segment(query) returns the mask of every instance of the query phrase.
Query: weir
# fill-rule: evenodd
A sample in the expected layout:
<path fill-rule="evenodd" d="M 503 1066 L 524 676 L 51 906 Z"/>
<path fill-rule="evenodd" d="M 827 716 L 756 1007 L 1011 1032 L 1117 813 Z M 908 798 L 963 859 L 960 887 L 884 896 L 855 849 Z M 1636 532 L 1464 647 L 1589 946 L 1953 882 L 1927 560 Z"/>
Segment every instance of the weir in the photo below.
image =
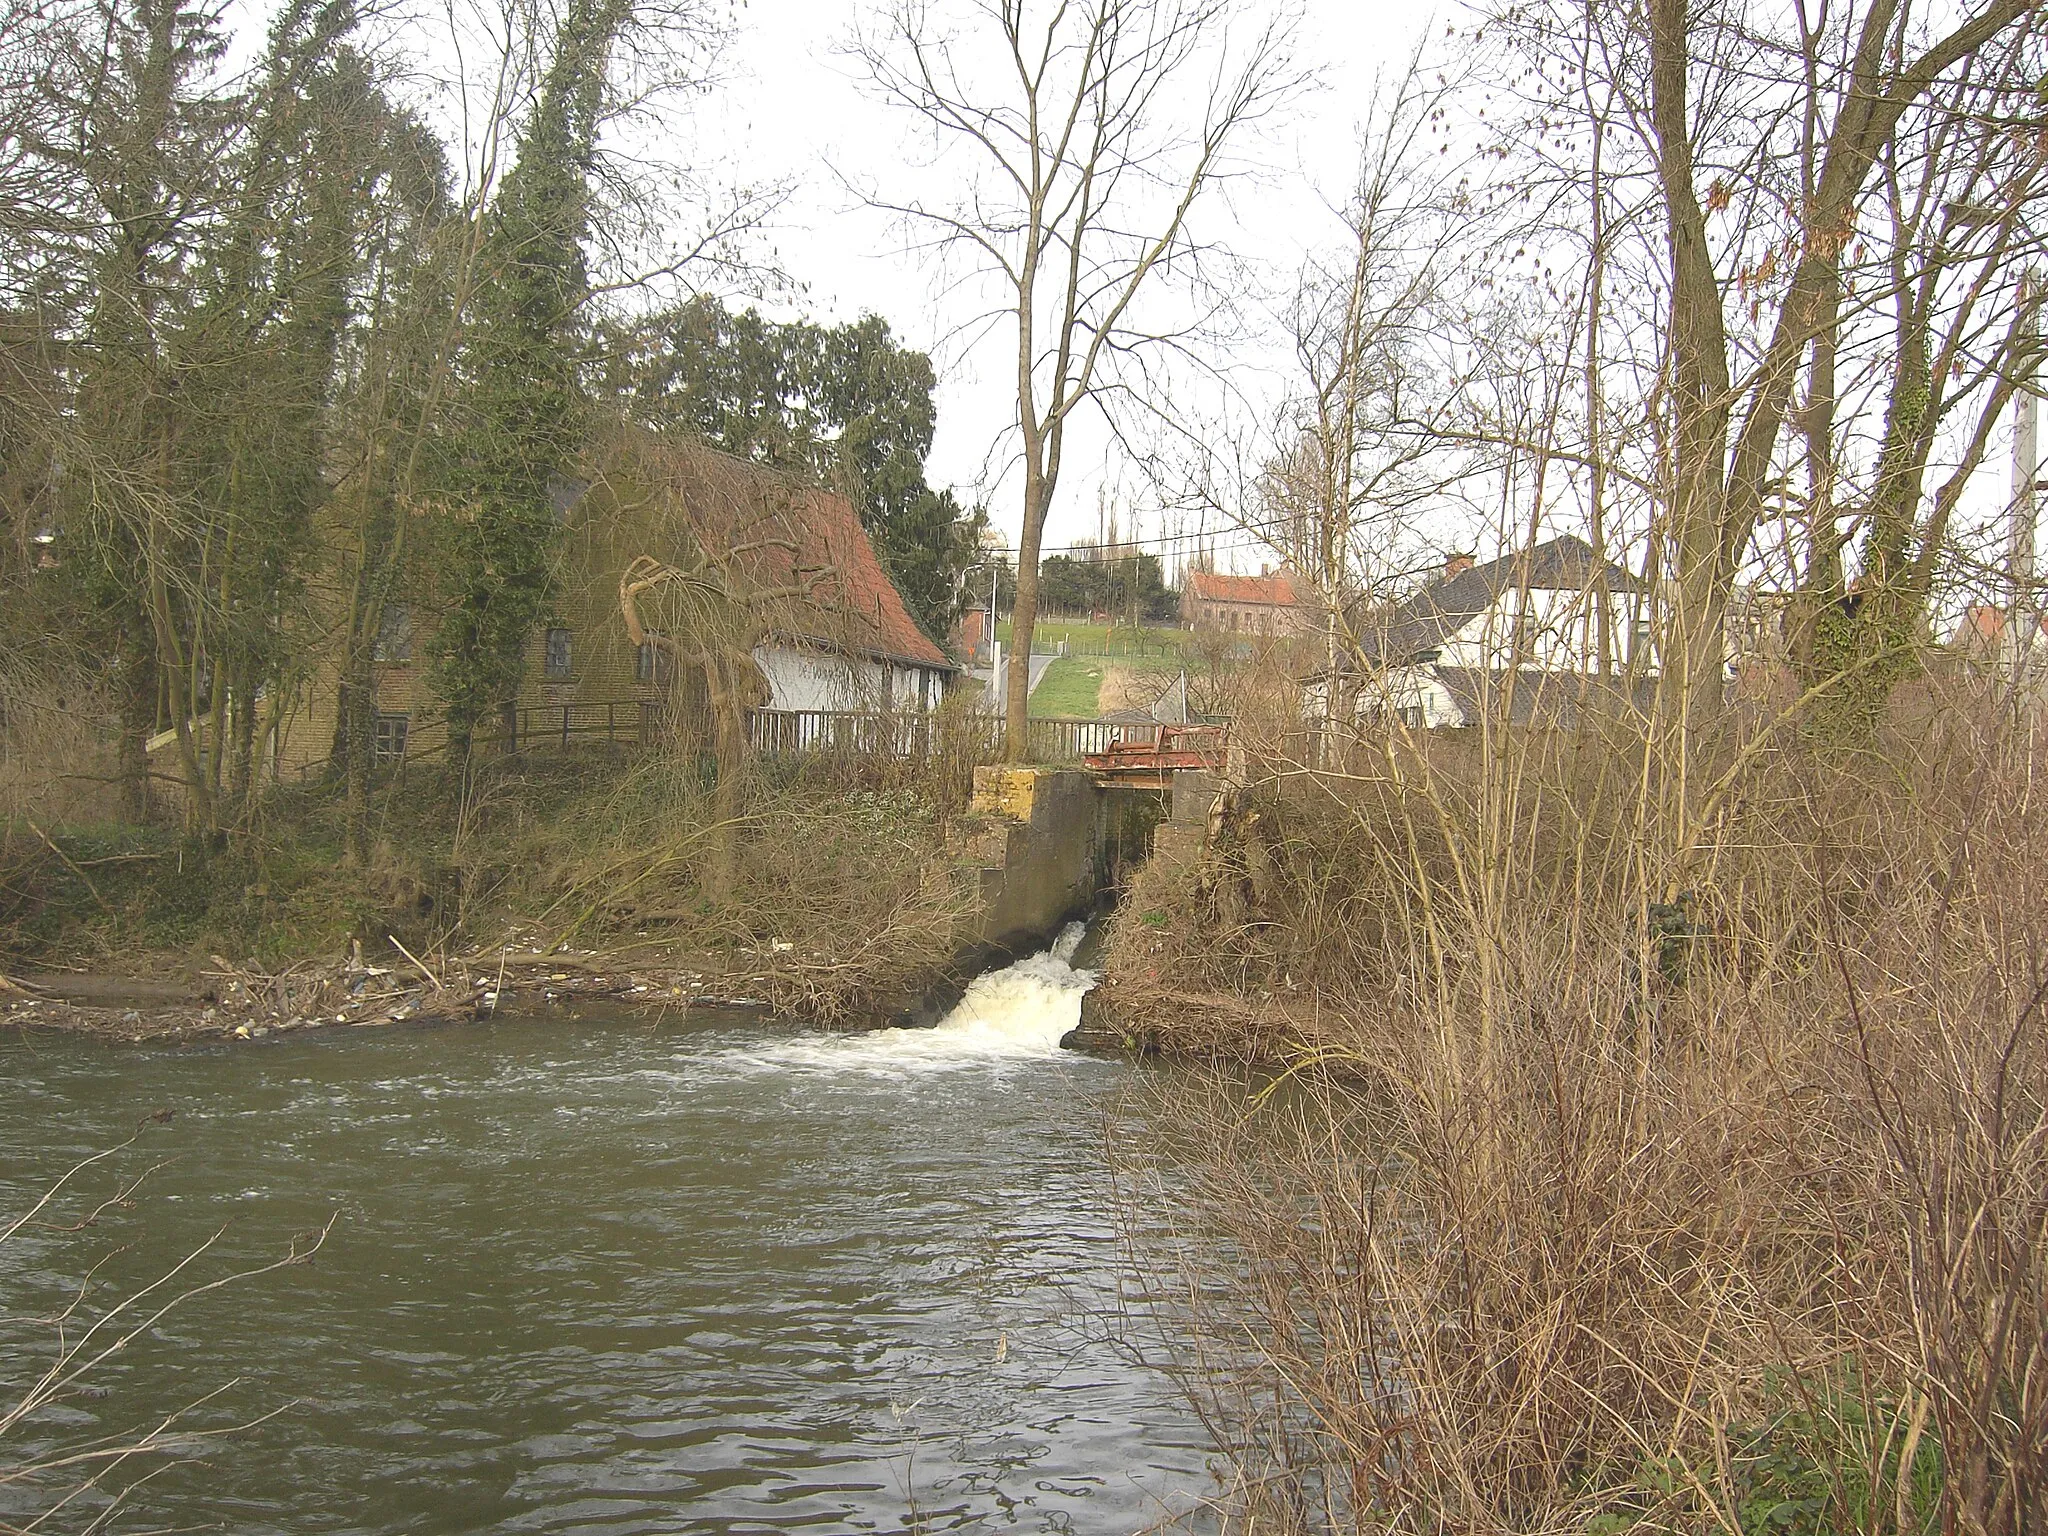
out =
<path fill-rule="evenodd" d="M 1109 768 L 986 766 L 975 768 L 971 814 L 979 826 L 955 875 L 970 885 L 967 915 L 960 921 L 952 964 L 888 1014 L 898 1026 L 930 1026 L 945 1020 L 976 977 L 1051 948 L 1071 925 L 1098 914 L 1136 868 L 1162 850 L 1183 858 L 1198 850 L 1218 777 L 1201 766 L 1154 764 L 1135 773 L 1122 758 Z"/>
<path fill-rule="evenodd" d="M 1087 770 L 997 766 L 976 769 L 972 811 L 987 820 L 973 942 L 1012 956 L 1047 945 L 1068 922 L 1096 911 L 1103 897 L 1122 883 L 1125 873 L 1150 855 L 1153 831 L 1164 815 L 1169 790 L 1104 786 Z"/>

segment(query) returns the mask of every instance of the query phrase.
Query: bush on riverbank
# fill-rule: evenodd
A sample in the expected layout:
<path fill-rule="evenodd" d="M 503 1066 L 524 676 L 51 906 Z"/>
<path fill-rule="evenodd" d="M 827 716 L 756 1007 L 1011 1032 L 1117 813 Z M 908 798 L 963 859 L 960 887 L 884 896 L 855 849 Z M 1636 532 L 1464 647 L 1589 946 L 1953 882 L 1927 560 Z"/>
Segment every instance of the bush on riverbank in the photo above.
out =
<path fill-rule="evenodd" d="M 358 940 L 369 954 L 395 960 L 392 937 L 423 958 L 479 952 L 518 937 L 523 948 L 569 944 L 621 966 L 677 966 L 827 1017 L 864 1004 L 947 959 L 963 897 L 949 876 L 948 839 L 968 774 L 949 758 L 874 764 L 832 757 L 750 770 L 717 874 L 709 765 L 667 751 L 633 755 L 602 749 L 479 761 L 468 779 L 434 765 L 417 765 L 381 793 L 372 858 L 364 868 L 347 864 L 338 797 L 318 785 L 274 789 L 243 834 L 203 843 L 154 825 L 32 826 L 24 817 L 0 822 L 0 971 L 56 962 L 157 974 L 190 972 L 216 953 L 271 969 L 344 953 Z"/>
<path fill-rule="evenodd" d="M 1202 1097 L 1184 1105 L 1195 1200 L 1241 1264 L 1185 1287 L 1209 1353 L 1191 1379 L 1234 1455 L 1258 1530 L 2021 1533 L 2048 1514 L 2048 915 L 2036 851 L 2047 845 L 2036 748 L 1968 700 L 1924 698 L 1870 759 L 1824 759 L 1789 738 L 1749 736 L 1675 783 L 1618 727 L 1382 744 L 1331 772 L 1260 754 L 1201 863 L 1141 879 L 1111 940 L 1111 996 L 1161 1040 L 1290 1066 L 1258 1114 Z"/>

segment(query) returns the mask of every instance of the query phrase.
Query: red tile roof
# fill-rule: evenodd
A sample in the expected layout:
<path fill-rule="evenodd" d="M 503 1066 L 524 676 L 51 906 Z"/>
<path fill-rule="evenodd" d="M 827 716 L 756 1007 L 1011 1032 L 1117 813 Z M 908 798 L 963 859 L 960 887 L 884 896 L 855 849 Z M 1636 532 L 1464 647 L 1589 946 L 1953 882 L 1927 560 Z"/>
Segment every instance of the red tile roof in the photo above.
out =
<path fill-rule="evenodd" d="M 1987 642 L 1995 642 L 2003 636 L 2008 624 L 2007 612 L 2000 607 L 1972 605 L 1966 609 L 1964 624 L 1956 637 L 1959 642 L 1966 642 L 1972 638 Z M 2048 613 L 2036 615 L 2038 627 L 2048 637 Z"/>
<path fill-rule="evenodd" d="M 713 558 L 729 554 L 733 565 L 757 590 L 803 587 L 808 596 L 779 601 L 774 631 L 784 639 L 847 653 L 872 655 L 919 666 L 958 670 L 957 665 L 918 628 L 881 564 L 851 502 L 833 491 L 798 484 L 778 473 L 691 442 L 666 438 L 636 445 L 661 467 L 673 501 L 700 543 Z"/>
<path fill-rule="evenodd" d="M 1216 572 L 1194 571 L 1188 574 L 1189 591 L 1195 600 L 1288 607 L 1295 606 L 1298 601 L 1292 577 L 1284 572 L 1261 576 L 1250 576 Z"/>

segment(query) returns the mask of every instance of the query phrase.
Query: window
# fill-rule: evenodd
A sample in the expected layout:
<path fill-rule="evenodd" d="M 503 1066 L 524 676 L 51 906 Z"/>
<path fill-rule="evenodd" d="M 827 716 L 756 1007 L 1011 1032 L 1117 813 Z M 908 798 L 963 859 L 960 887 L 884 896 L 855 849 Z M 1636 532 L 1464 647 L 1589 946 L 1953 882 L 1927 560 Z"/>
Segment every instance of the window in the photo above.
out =
<path fill-rule="evenodd" d="M 571 512 L 589 488 L 588 482 L 577 479 L 557 476 L 550 478 L 547 488 L 551 503 L 555 522 L 559 525 L 567 524 Z"/>
<path fill-rule="evenodd" d="M 1653 626 L 1649 619 L 1638 619 L 1631 625 L 1630 652 L 1630 661 L 1641 661 L 1650 659 L 1653 642 Z"/>
<path fill-rule="evenodd" d="M 412 616 L 409 604 L 391 603 L 384 607 L 380 619 L 378 633 L 373 643 L 372 660 L 381 663 L 406 662 L 412 658 Z"/>
<path fill-rule="evenodd" d="M 379 763 L 400 762 L 405 758 L 409 731 L 409 716 L 405 714 L 378 713 L 374 722 L 374 760 Z"/>
<path fill-rule="evenodd" d="M 572 674 L 572 631 L 563 627 L 553 627 L 546 630 L 545 643 L 544 674 L 548 680 L 567 680 Z"/>
<path fill-rule="evenodd" d="M 1535 649 L 1539 630 L 1538 616 L 1533 603 L 1526 602 L 1516 610 L 1512 644 L 1518 659 L 1525 662 L 1531 658 Z"/>
<path fill-rule="evenodd" d="M 637 683 L 665 685 L 672 680 L 672 659 L 668 651 L 651 636 L 636 648 L 634 670 L 634 678 Z"/>

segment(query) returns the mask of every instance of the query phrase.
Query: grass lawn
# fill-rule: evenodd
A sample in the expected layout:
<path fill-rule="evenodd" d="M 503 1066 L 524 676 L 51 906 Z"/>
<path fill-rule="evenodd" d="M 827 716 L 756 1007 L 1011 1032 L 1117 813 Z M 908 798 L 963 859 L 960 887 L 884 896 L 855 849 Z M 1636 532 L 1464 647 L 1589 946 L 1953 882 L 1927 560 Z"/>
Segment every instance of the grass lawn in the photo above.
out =
<path fill-rule="evenodd" d="M 1105 661 L 1098 657 L 1070 656 L 1052 660 L 1029 699 L 1029 713 L 1036 717 L 1094 717 L 1098 715 L 1100 690 L 1108 667 Z"/>

